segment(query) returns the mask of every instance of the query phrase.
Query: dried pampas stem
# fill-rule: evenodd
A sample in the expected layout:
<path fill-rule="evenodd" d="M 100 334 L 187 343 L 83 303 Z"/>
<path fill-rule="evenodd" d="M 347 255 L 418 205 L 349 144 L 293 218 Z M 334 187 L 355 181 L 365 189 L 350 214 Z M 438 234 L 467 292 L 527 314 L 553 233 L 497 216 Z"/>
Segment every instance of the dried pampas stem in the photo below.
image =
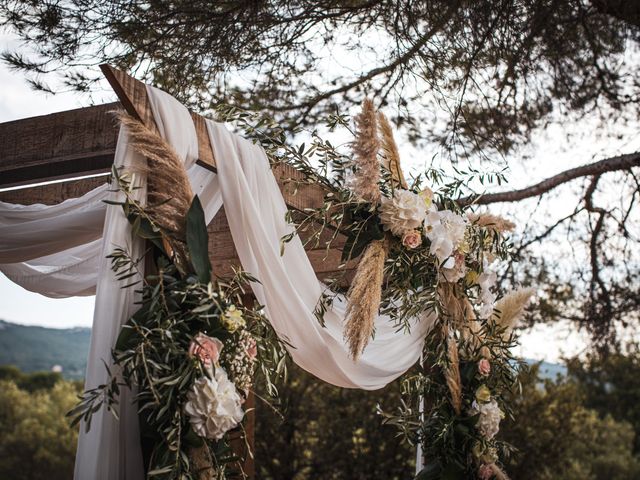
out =
<path fill-rule="evenodd" d="M 478 226 L 493 230 L 499 233 L 514 231 L 516 224 L 500 216 L 487 213 L 470 213 L 468 216 L 469 221 Z"/>
<path fill-rule="evenodd" d="M 459 365 L 459 354 L 456 340 L 452 336 L 448 336 L 447 341 L 447 349 L 448 363 L 444 371 L 446 381 L 451 397 L 451 401 L 455 411 L 458 416 L 461 412 L 462 402 L 462 392 L 461 379 Z"/>
<path fill-rule="evenodd" d="M 357 360 L 369 341 L 373 333 L 375 318 L 378 312 L 381 300 L 384 266 L 388 251 L 388 239 L 372 241 L 365 250 L 361 258 L 347 295 L 348 300 L 345 321 L 344 336 L 347 341 L 352 359 Z"/>
<path fill-rule="evenodd" d="M 365 201 L 373 203 L 378 203 L 380 199 L 381 195 L 379 188 L 380 172 L 380 164 L 377 156 L 380 146 L 380 141 L 378 135 L 377 120 L 375 108 L 373 102 L 369 99 L 364 100 L 361 113 L 355 117 L 356 131 L 356 135 L 352 147 L 354 158 L 353 163 L 356 168 L 356 173 L 352 185 L 353 191 L 357 196 Z"/>
<path fill-rule="evenodd" d="M 399 151 L 393 135 L 393 130 L 386 116 L 382 112 L 378 112 L 378 118 L 379 126 L 382 139 L 382 147 L 384 158 L 384 166 L 391 174 L 394 186 L 406 189 L 409 189 L 401 167 Z"/>
<path fill-rule="evenodd" d="M 186 216 L 194 195 L 182 160 L 171 146 L 158 134 L 145 126 L 142 122 L 123 112 L 117 112 L 117 116 L 121 123 L 128 131 L 130 138 L 130 144 L 136 152 L 147 158 L 147 166 L 139 173 L 147 174 L 147 203 L 145 210 L 155 223 L 167 234 L 169 243 L 179 265 L 186 265 L 187 250 L 185 241 L 186 221 Z"/>
<path fill-rule="evenodd" d="M 439 299 L 445 312 L 455 328 L 462 328 L 471 315 L 473 315 L 473 310 L 468 301 L 465 303 L 464 299 L 467 297 L 459 298 L 455 291 L 456 285 L 448 282 L 440 284 L 438 291 L 439 295 Z"/>
<path fill-rule="evenodd" d="M 523 288 L 511 292 L 506 295 L 496 303 L 495 310 L 492 318 L 498 325 L 504 329 L 503 337 L 508 338 L 512 330 L 521 318 L 532 297 L 535 292 L 535 288 Z"/>

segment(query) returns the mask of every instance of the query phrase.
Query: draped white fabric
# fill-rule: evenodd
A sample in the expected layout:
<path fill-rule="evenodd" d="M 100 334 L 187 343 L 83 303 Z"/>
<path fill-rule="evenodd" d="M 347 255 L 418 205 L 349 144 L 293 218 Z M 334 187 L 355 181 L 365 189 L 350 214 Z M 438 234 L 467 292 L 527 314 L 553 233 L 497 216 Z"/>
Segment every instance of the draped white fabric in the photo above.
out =
<path fill-rule="evenodd" d="M 160 132 L 184 160 L 194 192 L 198 194 L 204 207 L 206 220 L 210 221 L 224 203 L 230 229 L 243 267 L 262 281 L 252 286 L 256 297 L 264 306 L 275 331 L 292 345 L 290 352 L 295 362 L 307 371 L 332 384 L 349 388 L 378 389 L 398 377 L 419 359 L 424 337 L 434 318 L 417 319 L 410 334 L 399 331 L 383 315 L 376 320 L 376 334 L 357 363 L 350 359 L 342 334 L 345 305 L 344 298 L 339 297 L 325 316 L 325 328 L 320 325 L 313 312 L 325 286 L 318 281 L 299 238 L 288 244 L 282 257 L 279 252 L 280 238 L 292 229 L 285 221 L 286 207 L 263 150 L 258 146 L 230 132 L 222 125 L 209 121 L 207 125 L 218 168 L 216 175 L 194 164 L 198 151 L 197 135 L 189 112 L 171 96 L 149 86 L 148 91 L 154 116 Z M 104 199 L 117 197 L 104 185 L 82 196 L 53 206 L 0 204 L 0 270 L 15 282 L 32 291 L 53 297 L 97 294 L 85 387 L 92 388 L 107 380 L 102 360 L 110 364 L 110 353 L 121 325 L 135 310 L 134 289 L 121 289 L 105 257 L 117 246 L 128 248 L 135 258 L 143 253 L 141 241 L 131 238 L 131 230 L 120 208 L 103 204 Z M 138 480 L 143 478 L 137 419 L 130 392 L 125 392 L 120 402 L 120 422 L 104 410 L 95 415 L 89 433 L 80 434 L 75 480 Z M 143 160 L 129 148 L 126 132 L 121 130 L 115 157 L 116 166 L 134 166 Z"/>
<path fill-rule="evenodd" d="M 210 121 L 207 125 L 217 164 L 225 209 L 236 249 L 244 269 L 256 276 L 262 282 L 252 286 L 258 301 L 265 306 L 269 320 L 279 336 L 288 340 L 293 347 L 290 352 L 295 362 L 304 369 L 329 383 L 342 387 L 368 389 L 378 389 L 398 377 L 419 359 L 425 332 L 431 323 L 430 318 L 415 322 L 410 335 L 399 332 L 386 316 L 376 318 L 375 340 L 371 341 L 358 361 L 354 362 L 350 357 L 342 334 L 345 309 L 345 298 L 339 297 L 324 317 L 325 327 L 321 326 L 313 312 L 325 287 L 317 279 L 299 237 L 287 244 L 284 255 L 280 257 L 280 239 L 292 230 L 285 220 L 286 206 L 265 154 L 260 147 L 226 130 L 223 125 Z"/>

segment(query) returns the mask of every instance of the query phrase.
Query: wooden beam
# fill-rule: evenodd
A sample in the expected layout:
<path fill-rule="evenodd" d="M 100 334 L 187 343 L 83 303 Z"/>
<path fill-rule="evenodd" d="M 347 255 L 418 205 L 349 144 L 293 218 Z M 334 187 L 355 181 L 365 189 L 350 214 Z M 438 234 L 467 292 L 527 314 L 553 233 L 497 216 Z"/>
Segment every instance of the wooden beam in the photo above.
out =
<path fill-rule="evenodd" d="M 79 197 L 93 189 L 105 183 L 107 179 L 106 175 L 104 176 L 81 179 L 35 186 L 19 189 L 0 192 L 0 201 L 17 204 L 28 205 L 39 203 L 47 205 L 57 204 L 66 199 Z"/>
<path fill-rule="evenodd" d="M 147 93 L 147 86 L 129 75 L 106 64 L 100 66 L 103 73 L 118 96 L 123 106 L 128 113 L 144 123 L 147 127 L 157 131 L 152 109 Z M 211 148 L 204 118 L 193 112 L 191 112 L 197 134 L 199 146 L 199 158 L 198 163 L 207 168 L 215 171 L 215 161 L 212 148 Z"/>
<path fill-rule="evenodd" d="M 146 85 L 123 72 L 108 65 L 100 65 L 103 73 L 118 96 L 122 104 L 129 114 L 141 120 L 148 128 L 157 129 L 154 121 Z M 273 169 L 286 202 L 288 206 L 299 210 L 321 206 L 325 192 L 319 185 L 299 185 L 295 192 L 291 189 L 290 179 L 302 180 L 302 174 L 289 165 L 280 165 Z M 212 171 L 216 171 L 216 162 L 225 159 L 215 159 L 206 126 L 206 119 L 196 113 L 190 112 L 195 125 L 199 147 L 199 155 L 198 164 Z"/>
<path fill-rule="evenodd" d="M 0 124 L 0 187 L 5 187 L 35 183 L 42 181 L 67 178 L 110 171 L 117 141 L 118 129 L 115 118 L 108 112 L 119 108 L 118 102 L 24 119 Z"/>

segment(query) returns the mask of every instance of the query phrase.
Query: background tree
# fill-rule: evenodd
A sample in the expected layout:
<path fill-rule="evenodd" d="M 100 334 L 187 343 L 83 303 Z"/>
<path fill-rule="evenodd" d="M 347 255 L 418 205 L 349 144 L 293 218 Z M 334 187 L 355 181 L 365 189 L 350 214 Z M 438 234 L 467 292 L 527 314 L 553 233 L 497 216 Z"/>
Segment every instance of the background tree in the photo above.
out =
<path fill-rule="evenodd" d="M 640 427 L 636 422 L 638 351 L 632 351 L 580 362 L 577 358 L 569 362 L 569 376 L 544 380 L 537 365 L 522 374 L 523 394 L 515 404 L 516 421 L 505 419 L 501 424 L 500 436 L 515 445 L 518 450 L 508 462 L 507 469 L 512 479 L 525 480 L 633 480 L 640 477 L 640 456 L 634 446 Z M 379 391 L 367 392 L 331 387 L 295 367 L 290 370 L 289 388 L 282 390 L 279 405 L 284 419 L 263 403 L 258 403 L 256 451 L 259 478 L 284 480 L 331 479 L 407 479 L 414 473 L 415 449 L 395 436 L 395 427 L 381 425 L 376 412 L 378 405 L 393 409 L 399 402 L 400 380 Z M 60 379 L 44 388 L 40 379 L 31 384 L 30 379 L 46 377 L 47 371 L 35 376 L 9 367 L 3 367 L 0 382 L 0 478 L 32 480 L 55 480 L 72 478 L 77 432 L 69 428 L 65 414 L 74 404 L 81 387 L 78 383 Z M 15 377 L 23 383 L 23 388 L 17 387 Z"/>
<path fill-rule="evenodd" d="M 381 391 L 365 392 L 340 389 L 325 384 L 295 367 L 291 372 L 289 387 L 281 392 L 283 420 L 269 408 L 258 405 L 256 455 L 260 478 L 299 480 L 318 478 L 334 479 L 411 478 L 414 471 L 415 449 L 394 435 L 394 428 L 382 426 L 376 416 L 377 405 L 393 409 L 398 403 L 401 381 L 396 381 Z M 519 480 L 634 480 L 640 476 L 640 458 L 634 450 L 634 438 L 639 430 L 625 418 L 618 418 L 615 412 L 624 410 L 627 403 L 638 397 L 633 388 L 627 390 L 620 384 L 619 393 L 598 393 L 602 410 L 592 408 L 589 399 L 593 379 L 586 375 L 580 378 L 573 376 L 541 379 L 538 364 L 522 373 L 523 395 L 515 401 L 515 420 L 505 419 L 501 424 L 500 437 L 518 448 L 505 467 L 510 476 Z M 590 363 L 582 364 L 575 358 L 569 370 L 586 369 Z"/>
<path fill-rule="evenodd" d="M 633 450 L 634 429 L 629 423 L 616 421 L 607 411 L 602 415 L 586 406 L 581 384 L 566 378 L 542 381 L 538 376 L 538 367 L 534 366 L 531 371 L 523 374 L 523 395 L 516 400 L 515 422 L 505 422 L 500 434 L 502 438 L 511 443 L 519 450 L 507 465 L 507 470 L 512 477 L 521 480 L 549 480 L 561 478 L 565 480 L 631 480 L 640 476 L 640 462 Z"/>
<path fill-rule="evenodd" d="M 77 438 L 77 430 L 70 428 L 65 415 L 75 404 L 81 390 L 75 383 L 60 380 L 46 388 L 42 388 L 41 375 L 34 382 L 39 386 L 31 392 L 19 388 L 14 381 L 0 380 L 0 478 L 36 480 L 65 480 L 72 478 Z"/>
<path fill-rule="evenodd" d="M 585 406 L 596 411 L 602 416 L 609 415 L 618 421 L 628 422 L 635 429 L 634 444 L 634 451 L 636 455 L 640 454 L 640 404 L 638 400 L 640 396 L 640 350 L 637 344 L 633 344 L 625 351 L 608 352 L 608 354 L 594 353 L 588 354 L 585 360 L 573 359 L 569 360 L 568 365 L 569 374 L 578 382 L 585 400 Z"/>
<path fill-rule="evenodd" d="M 263 404 L 258 405 L 256 444 L 256 464 L 259 469 L 258 478 L 280 480 L 300 480 L 317 478 L 339 480 L 367 480 L 372 478 L 401 479 L 411 478 L 415 472 L 415 448 L 398 439 L 395 427 L 382 425 L 376 412 L 378 403 L 393 405 L 400 401 L 400 382 L 395 382 L 381 390 L 373 392 L 338 388 L 323 382 L 308 374 L 296 366 L 291 366 L 287 386 L 280 392 L 278 409 L 283 413 L 282 417 Z"/>
<path fill-rule="evenodd" d="M 64 79 L 61 88 L 90 89 L 98 74 L 95 64 L 107 61 L 163 88 L 198 110 L 206 111 L 223 102 L 255 110 L 266 110 L 287 127 L 316 126 L 325 115 L 357 105 L 368 94 L 389 114 L 410 142 L 439 151 L 439 159 L 453 162 L 458 171 L 500 170 L 532 134 L 551 121 L 564 125 L 586 117 L 600 121 L 588 124 L 594 132 L 611 123 L 637 125 L 640 88 L 637 73 L 640 28 L 638 3 L 615 0 L 443 0 L 426 2 L 413 0 L 294 1 L 280 2 L 177 0 L 140 1 L 130 0 L 0 0 L 0 21 L 27 44 L 26 50 L 5 52 L 4 61 L 26 72 L 36 88 L 47 90 L 56 75 Z M 462 201 L 483 204 L 531 200 L 528 208 L 550 212 L 515 239 L 520 258 L 530 258 L 534 267 L 525 278 L 507 270 L 505 281 L 546 284 L 539 307 L 545 314 L 534 318 L 568 318 L 588 327 L 602 343 L 615 342 L 616 324 L 638 324 L 639 281 L 637 250 L 640 233 L 636 203 L 640 192 L 640 153 L 631 151 L 558 174 L 530 188 L 476 197 L 486 187 L 478 182 L 461 191 Z M 559 216 L 548 192 L 570 184 L 576 208 Z M 540 241 L 555 246 L 563 239 L 566 251 L 541 255 Z"/>

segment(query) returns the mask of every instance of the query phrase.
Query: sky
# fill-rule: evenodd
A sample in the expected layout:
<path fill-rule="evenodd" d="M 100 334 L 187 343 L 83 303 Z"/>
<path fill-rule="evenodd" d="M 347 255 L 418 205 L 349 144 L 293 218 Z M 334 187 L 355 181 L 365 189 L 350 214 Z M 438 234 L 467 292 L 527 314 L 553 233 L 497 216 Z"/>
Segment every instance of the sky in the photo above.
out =
<path fill-rule="evenodd" d="M 522 187 L 571 167 L 616 154 L 640 150 L 640 135 L 634 132 L 617 139 L 601 128 L 595 136 L 586 119 L 581 126 L 573 128 L 568 144 L 565 138 L 566 128 L 552 123 L 535 135 L 532 143 L 524 150 L 518 152 L 518 156 L 530 158 L 525 167 L 517 162 L 510 162 L 511 169 L 508 173 L 511 188 Z M 94 302 L 94 297 L 51 299 L 25 290 L 10 281 L 0 273 L 0 319 L 23 324 L 62 328 L 81 326 L 91 327 Z M 105 84 L 92 98 L 74 93 L 51 95 L 33 91 L 20 73 L 11 71 L 4 65 L 0 63 L 0 123 L 89 105 L 94 103 L 105 103 L 117 99 Z M 587 346 L 585 334 L 567 322 L 552 326 L 539 325 L 523 333 L 520 346 L 515 353 L 525 357 L 556 362 L 563 356 L 570 356 L 583 352 Z M 554 192 L 557 208 L 573 208 L 574 203 L 563 201 L 563 197 L 570 198 L 571 190 L 561 190 Z M 430 158 L 431 154 L 425 155 L 405 147 L 402 153 L 403 158 Z M 13 39 L 6 35 L 0 35 L 0 51 L 12 46 Z M 499 208 L 504 214 L 515 214 L 511 205 L 504 205 Z M 622 128 L 616 125 L 610 125 L 612 131 Z M 412 167 L 420 167 L 419 162 L 413 162 Z"/>

